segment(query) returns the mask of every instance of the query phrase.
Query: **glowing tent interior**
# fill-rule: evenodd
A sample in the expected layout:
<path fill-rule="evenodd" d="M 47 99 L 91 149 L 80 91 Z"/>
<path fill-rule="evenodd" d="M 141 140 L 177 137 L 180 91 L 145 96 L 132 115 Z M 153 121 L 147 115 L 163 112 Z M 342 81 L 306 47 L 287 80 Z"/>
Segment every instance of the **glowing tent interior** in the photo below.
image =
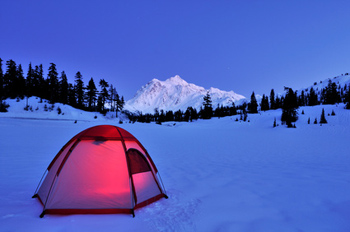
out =
<path fill-rule="evenodd" d="M 75 136 L 66 144 L 62 148 L 51 162 L 43 176 L 37 188 L 33 197 L 37 197 L 44 207 L 41 217 L 47 214 L 93 214 L 116 213 L 129 213 L 135 216 L 134 209 L 140 208 L 164 197 L 167 198 L 164 187 L 156 167 L 146 150 L 136 138 L 124 129 L 115 126 L 107 125 L 101 125 L 86 129 Z"/>

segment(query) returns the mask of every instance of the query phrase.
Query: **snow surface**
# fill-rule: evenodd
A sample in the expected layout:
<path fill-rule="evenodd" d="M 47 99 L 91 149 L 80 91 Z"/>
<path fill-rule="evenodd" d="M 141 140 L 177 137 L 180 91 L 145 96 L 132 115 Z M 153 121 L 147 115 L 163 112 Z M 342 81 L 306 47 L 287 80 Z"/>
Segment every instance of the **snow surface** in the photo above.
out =
<path fill-rule="evenodd" d="M 157 79 L 153 79 L 139 90 L 133 98 L 127 101 L 124 108 L 132 112 L 139 111 L 143 113 L 154 113 L 156 107 L 159 110 L 169 111 L 170 110 L 175 111 L 180 110 L 185 111 L 189 106 L 199 110 L 203 103 L 203 98 L 209 91 L 213 106 L 221 105 L 226 106 L 231 106 L 233 102 L 235 102 L 246 98 L 232 91 L 223 91 L 213 87 L 207 90 L 204 88 L 187 82 L 177 75 L 164 81 L 161 81 Z"/>
<path fill-rule="evenodd" d="M 289 129 L 284 126 L 272 127 L 274 118 L 278 121 L 282 111 L 276 110 L 248 116 L 249 122 L 235 122 L 236 116 L 185 123 L 169 122 L 162 125 L 150 124 L 118 124 L 118 120 L 92 119 L 88 117 L 76 123 L 68 120 L 35 120 L 13 118 L 9 112 L 0 116 L 0 231 L 240 231 L 271 231 L 298 232 L 302 231 L 333 232 L 350 232 L 350 160 L 349 147 L 350 111 L 344 109 L 344 104 L 336 106 L 329 105 L 300 108 L 296 129 Z M 43 208 L 37 199 L 31 198 L 43 173 L 60 148 L 72 137 L 79 132 L 89 127 L 106 123 L 120 126 L 133 134 L 148 150 L 158 168 L 170 199 L 162 199 L 146 207 L 136 210 L 136 217 L 121 214 L 103 215 L 73 215 L 67 216 L 47 215 L 43 218 L 38 218 Z M 321 125 L 307 124 L 307 118 L 319 118 L 324 107 L 328 124 Z M 333 109 L 337 116 L 327 116 Z M 57 119 L 62 116 L 55 114 Z"/>

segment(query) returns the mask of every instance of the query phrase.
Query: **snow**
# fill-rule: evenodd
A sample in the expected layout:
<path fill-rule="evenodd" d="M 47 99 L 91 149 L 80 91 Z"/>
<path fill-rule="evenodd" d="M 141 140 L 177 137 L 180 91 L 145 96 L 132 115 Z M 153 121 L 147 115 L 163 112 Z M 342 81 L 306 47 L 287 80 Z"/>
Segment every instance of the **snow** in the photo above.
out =
<path fill-rule="evenodd" d="M 28 111 L 24 110 L 27 104 L 27 99 L 7 99 L 5 102 L 10 105 L 7 113 L 0 113 L 0 118 L 4 117 L 8 118 L 35 119 L 57 120 L 76 121 L 96 121 L 97 119 L 100 121 L 102 120 L 108 122 L 108 120 L 113 119 L 115 120 L 115 112 L 110 112 L 105 116 L 97 112 L 89 112 L 77 109 L 65 104 L 57 103 L 53 105 L 46 100 L 45 99 L 41 101 L 39 97 L 28 97 Z M 121 120 L 125 120 L 125 115 L 119 115 Z M 58 111 L 58 107 L 61 111 L 59 115 Z"/>
<path fill-rule="evenodd" d="M 125 109 L 134 112 L 137 110 L 143 113 L 154 113 L 155 109 L 167 111 L 171 110 L 175 111 L 179 110 L 186 111 L 187 107 L 191 106 L 199 110 L 203 103 L 203 98 L 207 93 L 208 90 L 211 97 L 213 106 L 222 105 L 227 106 L 231 106 L 233 102 L 246 98 L 232 91 L 223 91 L 216 88 L 211 88 L 207 90 L 206 89 L 191 83 L 188 83 L 179 76 L 177 75 L 164 81 L 161 81 L 157 79 L 153 79 L 139 90 L 134 97 L 126 102 Z"/>
<path fill-rule="evenodd" d="M 162 125 L 137 123 L 120 125 L 116 119 L 90 118 L 93 114 L 76 123 L 69 120 L 60 120 L 62 115 L 43 116 L 37 120 L 13 118 L 16 111 L 0 115 L 0 231 L 177 231 L 283 231 L 287 232 L 308 231 L 326 232 L 331 231 L 350 232 L 350 157 L 348 149 L 350 122 L 350 111 L 344 109 L 344 104 L 307 107 L 299 108 L 299 119 L 296 123 L 297 129 L 289 129 L 284 126 L 272 127 L 274 118 L 279 122 L 281 110 L 274 110 L 248 116 L 249 122 L 236 122 L 237 116 L 200 120 L 190 123 L 167 122 Z M 140 140 L 150 154 L 161 174 L 169 199 L 162 199 L 146 207 L 136 210 L 136 217 L 121 214 L 103 215 L 71 215 L 67 216 L 47 215 L 41 219 L 42 206 L 37 199 L 31 198 L 43 173 L 52 159 L 64 144 L 77 133 L 89 127 L 106 123 L 119 126 L 127 130 Z M 324 107 L 328 124 L 312 124 L 316 116 L 318 120 Z M 80 111 L 72 110 L 69 119 L 75 120 Z M 336 116 L 328 116 L 334 110 Z M 306 123 L 310 116 L 311 124 Z"/>

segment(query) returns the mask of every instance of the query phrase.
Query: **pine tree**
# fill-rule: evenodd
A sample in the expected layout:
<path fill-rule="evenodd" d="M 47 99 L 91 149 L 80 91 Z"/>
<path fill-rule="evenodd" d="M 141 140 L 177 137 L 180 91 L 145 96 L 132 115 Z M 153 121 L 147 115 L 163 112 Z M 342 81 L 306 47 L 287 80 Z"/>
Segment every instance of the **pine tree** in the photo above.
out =
<path fill-rule="evenodd" d="M 0 112 L 7 112 L 7 108 L 9 107 L 4 100 L 5 98 L 4 91 L 5 93 L 4 86 L 4 76 L 2 68 L 2 61 L 3 61 L 0 57 Z"/>
<path fill-rule="evenodd" d="M 87 94 L 88 108 L 91 112 L 95 106 L 96 98 L 97 89 L 94 82 L 93 78 L 91 77 L 90 81 L 88 83 L 87 90 Z"/>
<path fill-rule="evenodd" d="M 32 65 L 33 64 L 29 63 L 28 72 L 27 70 L 26 85 L 26 94 L 24 94 L 28 97 L 27 98 L 31 96 L 33 96 L 34 86 L 34 71 L 32 67 Z"/>
<path fill-rule="evenodd" d="M 64 103 L 62 104 L 67 104 L 68 102 L 68 81 L 67 77 L 64 70 L 63 72 L 62 70 L 59 83 L 59 102 Z"/>
<path fill-rule="evenodd" d="M 274 89 L 271 89 L 270 96 L 270 108 L 272 109 L 276 109 L 277 107 L 276 108 L 275 96 Z"/>
<path fill-rule="evenodd" d="M 258 109 L 258 105 L 255 95 L 254 91 L 251 96 L 251 100 L 249 106 L 248 104 L 248 109 L 249 113 L 258 113 L 257 107 Z"/>
<path fill-rule="evenodd" d="M 237 114 L 237 110 L 234 102 L 232 102 L 232 104 L 230 108 L 229 109 L 229 114 L 230 116 L 235 115 Z"/>
<path fill-rule="evenodd" d="M 191 115 L 192 107 L 187 107 L 187 108 L 184 114 L 184 121 L 188 121 L 186 122 L 192 121 Z"/>
<path fill-rule="evenodd" d="M 308 99 L 309 97 L 308 103 L 309 101 L 308 105 L 311 106 L 318 105 L 318 97 L 315 92 L 313 88 L 311 87 L 309 95 Z"/>
<path fill-rule="evenodd" d="M 49 86 L 49 99 L 51 104 L 52 104 L 58 101 L 59 96 L 58 79 L 58 73 L 56 67 L 57 66 L 53 63 L 50 63 L 50 64 L 47 81 Z"/>
<path fill-rule="evenodd" d="M 347 91 L 347 93 L 345 95 L 344 103 L 346 104 L 345 108 L 348 109 L 350 109 L 350 84 Z"/>
<path fill-rule="evenodd" d="M 42 102 L 42 99 L 45 98 L 47 99 L 48 97 L 48 87 L 47 82 L 44 80 L 43 67 L 41 63 L 39 66 L 35 66 L 34 74 L 33 87 L 34 91 L 36 96 L 40 97 L 40 102 Z"/>
<path fill-rule="evenodd" d="M 21 64 L 19 64 L 17 70 L 17 79 L 16 77 L 17 82 L 15 87 L 16 87 L 17 96 L 22 99 L 23 99 L 26 93 L 26 81 L 24 77 L 23 70 Z"/>
<path fill-rule="evenodd" d="M 108 82 L 103 79 L 101 79 L 99 83 L 99 85 L 101 88 L 100 96 L 101 98 L 101 104 L 102 104 L 101 108 L 101 112 L 105 113 L 105 106 L 106 100 L 107 100 L 109 96 L 107 88 L 109 87 L 109 86 Z"/>
<path fill-rule="evenodd" d="M 4 87 L 4 97 L 6 98 L 11 97 L 9 98 L 13 98 L 17 97 L 17 93 L 15 85 L 16 85 L 17 81 L 17 67 L 16 63 L 12 60 L 10 60 L 6 62 L 7 68 L 6 72 L 4 75 L 3 81 Z"/>
<path fill-rule="evenodd" d="M 261 110 L 264 111 L 269 110 L 269 101 L 267 95 L 266 97 L 264 93 L 262 98 L 261 105 Z"/>
<path fill-rule="evenodd" d="M 210 119 L 212 116 L 213 112 L 211 96 L 210 95 L 208 90 L 207 93 L 203 98 L 204 102 L 203 103 L 203 107 L 204 107 L 201 114 L 203 119 Z"/>
<path fill-rule="evenodd" d="M 295 94 L 291 88 L 287 88 L 287 93 L 284 100 L 282 110 L 282 115 L 281 120 L 286 123 L 288 127 L 292 127 L 292 125 L 291 123 L 296 121 L 298 118 L 296 109 L 298 108 L 296 92 Z"/>
<path fill-rule="evenodd" d="M 326 121 L 324 109 L 323 107 L 320 119 L 320 124 L 327 124 L 327 119 Z"/>
<path fill-rule="evenodd" d="M 298 104 L 300 106 L 305 106 L 306 104 L 305 93 L 303 89 L 301 92 L 301 96 L 300 94 Z"/>
<path fill-rule="evenodd" d="M 166 117 L 165 115 L 166 120 L 164 121 L 174 121 L 174 118 L 173 111 L 169 110 L 171 111 L 167 111 L 166 113 Z"/>
<path fill-rule="evenodd" d="M 335 83 L 330 80 L 329 81 L 327 87 L 323 90 L 323 94 L 324 102 L 322 103 L 327 104 L 334 104 L 340 102 L 340 95 L 337 89 L 337 87 L 336 83 Z"/>
<path fill-rule="evenodd" d="M 83 79 L 82 74 L 78 71 L 75 76 L 75 87 L 74 85 L 75 90 L 77 105 L 78 108 L 83 109 L 84 107 L 84 83 L 82 79 Z"/>
<path fill-rule="evenodd" d="M 109 87 L 108 92 L 109 94 L 110 108 L 111 111 L 114 111 L 116 107 L 115 106 L 116 100 L 116 96 L 117 92 L 115 87 L 113 87 L 112 83 Z"/>
<path fill-rule="evenodd" d="M 68 85 L 68 104 L 71 106 L 76 107 L 77 104 L 76 99 L 76 95 L 74 86 L 70 83 Z"/>
<path fill-rule="evenodd" d="M 3 61 L 0 57 L 0 104 L 2 104 L 2 101 L 4 97 L 4 79 L 2 67 L 2 61 Z"/>

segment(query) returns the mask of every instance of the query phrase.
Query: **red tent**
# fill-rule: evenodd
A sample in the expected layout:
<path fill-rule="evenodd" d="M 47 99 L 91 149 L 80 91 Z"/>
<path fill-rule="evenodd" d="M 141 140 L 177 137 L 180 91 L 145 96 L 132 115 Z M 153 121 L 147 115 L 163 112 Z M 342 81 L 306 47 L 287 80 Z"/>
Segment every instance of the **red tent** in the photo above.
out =
<path fill-rule="evenodd" d="M 159 175 L 156 167 L 146 150 L 136 138 L 124 129 L 115 126 L 107 125 L 102 125 L 89 128 L 81 132 L 75 136 L 62 148 L 51 162 L 39 184 L 33 197 L 38 197 L 44 207 L 41 217 L 45 214 L 83 214 L 87 213 L 91 214 L 110 213 L 131 213 L 134 217 L 134 209 L 147 205 L 163 197 L 167 198 L 164 188 L 161 184 Z"/>

